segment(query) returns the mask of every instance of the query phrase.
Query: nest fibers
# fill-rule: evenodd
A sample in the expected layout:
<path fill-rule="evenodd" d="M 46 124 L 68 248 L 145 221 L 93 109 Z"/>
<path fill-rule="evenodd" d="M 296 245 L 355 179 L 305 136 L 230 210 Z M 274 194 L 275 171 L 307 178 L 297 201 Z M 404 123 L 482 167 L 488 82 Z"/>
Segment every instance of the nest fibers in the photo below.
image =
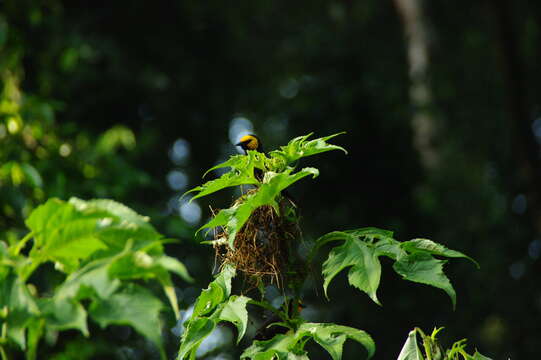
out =
<path fill-rule="evenodd" d="M 271 205 L 264 205 L 254 210 L 248 220 L 236 235 L 234 242 L 234 249 L 230 248 L 227 243 L 216 241 L 214 246 L 216 253 L 216 258 L 220 261 L 220 268 L 225 264 L 230 264 L 244 274 L 250 288 L 274 284 L 281 289 L 286 284 L 293 285 L 295 279 L 302 279 L 305 269 L 295 252 L 300 236 L 300 231 L 295 207 L 292 202 L 286 199 L 281 199 L 279 215 Z M 227 233 L 223 232 L 216 235 L 216 239 L 227 238 Z"/>

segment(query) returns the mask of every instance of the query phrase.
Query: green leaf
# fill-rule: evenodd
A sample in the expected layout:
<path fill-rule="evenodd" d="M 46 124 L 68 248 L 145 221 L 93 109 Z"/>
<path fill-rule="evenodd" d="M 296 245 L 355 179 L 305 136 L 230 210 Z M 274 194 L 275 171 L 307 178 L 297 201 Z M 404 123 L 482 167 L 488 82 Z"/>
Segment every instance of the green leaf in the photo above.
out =
<path fill-rule="evenodd" d="M 7 309 L 7 317 L 5 321 L 7 324 L 7 337 L 13 341 L 22 349 L 26 349 L 26 340 L 25 331 L 30 322 L 34 317 L 39 316 L 39 309 L 34 299 L 21 279 L 10 273 L 4 280 L 0 282 L 0 309 Z"/>
<path fill-rule="evenodd" d="M 373 247 L 370 247 L 362 241 L 356 238 L 348 238 L 343 245 L 334 248 L 330 253 L 328 259 L 324 262 L 322 273 L 324 277 L 324 292 L 328 298 L 327 291 L 328 285 L 337 274 L 347 267 L 351 267 L 348 274 L 348 280 L 350 284 L 367 293 L 374 302 L 381 305 L 377 297 L 376 292 L 379 285 L 381 274 L 381 265 L 375 252 Z"/>
<path fill-rule="evenodd" d="M 454 308 L 456 304 L 456 293 L 449 280 L 443 272 L 443 266 L 447 261 L 434 259 L 432 256 L 426 253 L 418 252 L 419 253 L 414 253 L 402 258 L 393 265 L 393 269 L 405 279 L 411 281 L 430 285 L 444 290 L 450 297 Z"/>
<path fill-rule="evenodd" d="M 241 359 L 263 360 L 282 359 L 299 358 L 308 359 L 307 355 L 304 349 L 307 340 L 312 339 L 326 349 L 334 360 L 340 360 L 342 355 L 343 345 L 346 339 L 352 339 L 364 346 L 368 353 L 368 358 L 372 357 L 375 351 L 375 345 L 372 339 L 366 332 L 349 327 L 333 324 L 311 323 L 302 323 L 295 332 L 290 331 L 286 334 L 278 334 L 269 340 L 263 341 L 254 341 L 252 345 L 243 352 Z"/>
<path fill-rule="evenodd" d="M 258 191 L 254 194 L 247 195 L 243 202 L 228 209 L 222 210 L 208 223 L 202 226 L 198 231 L 204 228 L 211 228 L 219 226 L 226 226 L 228 233 L 228 241 L 231 248 L 233 248 L 234 240 L 236 235 L 247 221 L 253 211 L 259 207 L 265 205 L 270 205 L 276 207 L 276 199 L 280 192 L 295 182 L 307 176 L 311 175 L 315 177 L 319 174 L 316 168 L 305 168 L 293 174 L 290 173 L 294 170 L 290 168 L 281 173 L 275 173 L 267 172 L 264 181 L 258 189 Z"/>
<path fill-rule="evenodd" d="M 330 242 L 335 241 L 348 240 L 354 240 L 357 238 L 365 238 L 372 240 L 376 238 L 381 239 L 381 244 L 385 243 L 388 244 L 394 243 L 398 244 L 400 243 L 392 238 L 394 232 L 373 227 L 366 227 L 352 230 L 338 231 L 334 231 L 329 233 L 322 236 L 316 240 L 316 244 L 312 250 L 310 256 L 311 259 L 314 256 L 318 249 Z M 383 251 L 380 255 L 384 255 Z"/>
<path fill-rule="evenodd" d="M 220 321 L 227 321 L 232 323 L 238 328 L 237 345 L 244 335 L 247 327 L 248 319 L 248 314 L 246 309 L 246 305 L 251 298 L 244 296 L 231 296 L 216 316 Z"/>
<path fill-rule="evenodd" d="M 225 301 L 231 295 L 231 281 L 236 273 L 235 268 L 227 264 L 218 275 L 214 281 L 210 283 L 208 288 L 202 291 L 195 304 L 194 307 L 192 318 L 198 317 L 213 311 L 217 306 Z"/>
<path fill-rule="evenodd" d="M 191 198 L 190 201 L 194 200 L 201 197 L 206 196 L 212 193 L 216 192 L 225 188 L 230 187 L 248 184 L 257 184 L 260 182 L 252 175 L 246 175 L 242 173 L 230 172 L 223 174 L 220 178 L 213 180 L 207 182 L 201 186 L 198 186 L 186 192 L 183 196 L 189 193 L 198 191 L 198 194 Z"/>
<path fill-rule="evenodd" d="M 340 360 L 342 356 L 342 351 L 343 345 L 346 339 L 350 339 L 356 341 L 365 347 L 368 353 L 368 358 L 371 358 L 375 352 L 375 344 L 371 337 L 364 331 L 349 327 L 333 324 L 309 323 L 304 323 L 298 329 L 297 333 L 301 333 L 305 331 L 319 344 L 326 349 L 334 360 Z"/>
<path fill-rule="evenodd" d="M 402 248 L 411 253 L 418 252 L 426 252 L 435 255 L 443 256 L 451 258 L 464 258 L 469 260 L 475 264 L 479 269 L 479 264 L 472 258 L 458 251 L 453 250 L 449 249 L 442 245 L 432 241 L 428 239 L 415 239 L 401 243 Z"/>
<path fill-rule="evenodd" d="M 189 325 L 186 330 L 183 334 L 181 343 L 177 358 L 177 360 L 182 360 L 187 356 L 185 355 L 190 355 L 190 359 L 195 359 L 195 354 L 198 348 L 202 342 L 206 337 L 212 333 L 216 326 L 216 322 L 208 318 L 196 318 L 189 322 Z"/>
<path fill-rule="evenodd" d="M 55 199 L 51 200 L 34 210 L 25 223 L 31 229 L 35 240 L 30 256 L 33 262 L 33 268 L 45 261 L 53 261 L 57 263 L 58 267 L 68 273 L 74 271 L 78 265 L 79 260 L 87 258 L 100 249 L 105 249 L 106 245 L 97 237 L 98 226 L 102 216 L 83 215 L 76 210 L 73 205 Z"/>
<path fill-rule="evenodd" d="M 64 298 L 57 298 L 43 299 L 40 302 L 40 308 L 46 319 L 46 326 L 51 329 L 58 330 L 76 329 L 82 332 L 85 336 L 89 336 L 87 325 L 87 313 L 81 304 L 75 301 Z"/>
<path fill-rule="evenodd" d="M 492 359 L 483 355 L 476 351 L 473 356 L 473 360 L 492 360 Z"/>
<path fill-rule="evenodd" d="M 133 284 L 129 285 L 105 299 L 95 299 L 90 306 L 89 313 L 92 319 L 94 320 L 103 328 L 111 324 L 132 326 L 138 332 L 149 339 L 159 347 L 161 348 L 162 344 L 161 335 L 161 327 L 159 319 L 159 314 L 163 307 L 162 302 L 143 287 Z"/>
<path fill-rule="evenodd" d="M 81 299 L 91 297 L 94 293 L 102 299 L 107 299 L 117 290 L 120 285 L 119 279 L 109 277 L 109 267 L 114 258 L 97 259 L 77 271 L 69 275 L 65 281 L 56 291 L 55 297 L 61 299 L 76 298 Z"/>
<path fill-rule="evenodd" d="M 408 335 L 408 337 L 397 359 L 398 360 L 424 360 L 421 351 L 418 346 L 417 341 L 417 334 L 416 330 L 412 330 Z"/>
<path fill-rule="evenodd" d="M 292 349 L 299 339 L 291 335 L 278 334 L 269 340 L 263 341 L 256 341 L 242 353 L 240 359 L 263 360 L 280 360 L 287 359 L 290 353 L 290 349 Z"/>
<path fill-rule="evenodd" d="M 108 199 L 95 199 L 86 201 L 73 197 L 69 201 L 70 204 L 74 205 L 76 209 L 87 216 L 96 214 L 103 215 L 113 216 L 121 220 L 120 227 L 125 228 L 132 228 L 137 227 L 150 230 L 157 234 L 153 227 L 149 222 L 150 218 L 149 217 L 140 215 L 128 207 L 118 202 Z"/>
<path fill-rule="evenodd" d="M 189 274 L 187 269 L 185 265 L 177 259 L 166 255 L 164 255 L 155 259 L 155 264 L 160 266 L 168 271 L 176 274 L 181 277 L 184 281 L 193 282 L 194 280 Z"/>
<path fill-rule="evenodd" d="M 289 164 L 293 163 L 301 158 L 333 150 L 340 150 L 347 154 L 347 151 L 343 148 L 339 146 L 327 143 L 327 141 L 337 136 L 345 133 L 345 131 L 332 135 L 312 140 L 307 140 L 313 133 L 306 135 L 297 137 L 293 139 L 285 146 L 281 146 L 280 149 L 270 152 L 270 157 L 280 158 L 284 159 Z"/>

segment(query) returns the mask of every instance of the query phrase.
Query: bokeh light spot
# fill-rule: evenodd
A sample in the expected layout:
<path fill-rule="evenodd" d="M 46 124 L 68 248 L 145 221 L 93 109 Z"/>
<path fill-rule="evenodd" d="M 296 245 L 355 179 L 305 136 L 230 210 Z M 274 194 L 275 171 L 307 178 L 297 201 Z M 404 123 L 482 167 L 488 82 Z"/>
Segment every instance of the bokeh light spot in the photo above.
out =
<path fill-rule="evenodd" d="M 175 141 L 170 150 L 169 155 L 171 160 L 174 164 L 179 165 L 184 164 L 190 155 L 190 146 L 189 142 L 184 139 L 180 138 Z"/>
<path fill-rule="evenodd" d="M 295 97 L 298 93 L 299 92 L 300 84 L 298 80 L 294 78 L 290 78 L 285 81 L 279 88 L 279 92 L 281 96 L 287 99 L 291 99 Z"/>
<path fill-rule="evenodd" d="M 231 121 L 229 129 L 229 137 L 230 141 L 234 144 L 238 143 L 239 139 L 243 136 L 247 134 L 253 133 L 253 125 L 250 120 L 243 116 L 235 116 Z M 241 150 L 239 147 L 239 153 Z"/>
<path fill-rule="evenodd" d="M 539 258 L 541 254 L 541 240 L 538 239 L 534 239 L 529 245 L 528 250 L 528 254 L 530 258 L 534 259 L 534 260 Z"/>
<path fill-rule="evenodd" d="M 188 176 L 183 172 L 179 170 L 172 170 L 174 171 L 170 171 L 167 175 L 167 181 L 170 188 L 174 190 L 181 190 L 185 188 L 187 186 L 188 182 Z"/>
<path fill-rule="evenodd" d="M 509 272 L 512 278 L 516 280 L 521 279 L 524 274 L 526 269 L 525 265 L 522 261 L 518 261 L 509 266 Z"/>
<path fill-rule="evenodd" d="M 181 205 L 179 209 L 179 213 L 182 219 L 188 223 L 192 225 L 196 224 L 200 221 L 202 212 L 200 206 L 196 203 L 187 201 Z"/>
<path fill-rule="evenodd" d="M 527 207 L 527 200 L 525 195 L 523 194 L 519 194 L 513 199 L 512 206 L 512 211 L 516 213 L 517 214 L 521 215 L 526 211 Z"/>

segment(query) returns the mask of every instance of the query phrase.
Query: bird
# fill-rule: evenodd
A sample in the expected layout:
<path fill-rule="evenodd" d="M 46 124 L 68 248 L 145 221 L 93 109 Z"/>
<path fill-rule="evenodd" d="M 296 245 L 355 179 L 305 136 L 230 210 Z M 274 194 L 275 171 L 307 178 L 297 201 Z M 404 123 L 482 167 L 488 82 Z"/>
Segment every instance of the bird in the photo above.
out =
<path fill-rule="evenodd" d="M 261 141 L 255 134 L 249 134 L 242 137 L 236 145 L 241 147 L 244 151 L 247 156 L 249 150 L 254 150 L 258 152 L 264 153 L 263 146 Z M 254 168 L 254 175 L 257 180 L 261 182 L 263 181 L 264 174 L 262 170 L 258 168 Z"/>
<path fill-rule="evenodd" d="M 236 145 L 236 146 L 240 146 L 244 151 L 246 155 L 248 151 L 249 150 L 255 150 L 262 153 L 264 152 L 262 143 L 261 141 L 256 135 L 252 134 L 248 134 L 242 137 L 241 137 L 239 141 Z"/>

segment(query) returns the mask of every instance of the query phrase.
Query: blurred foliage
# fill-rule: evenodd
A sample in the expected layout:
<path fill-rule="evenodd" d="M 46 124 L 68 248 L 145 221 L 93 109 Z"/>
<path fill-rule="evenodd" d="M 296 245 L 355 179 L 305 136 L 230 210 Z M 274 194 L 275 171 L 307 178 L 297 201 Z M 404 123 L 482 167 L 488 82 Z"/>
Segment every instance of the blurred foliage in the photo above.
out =
<path fill-rule="evenodd" d="M 537 204 L 529 200 L 521 157 L 517 156 L 516 144 L 520 144 L 507 103 L 514 91 L 507 82 L 502 61 L 506 53 L 500 42 L 495 6 L 502 1 L 424 2 L 430 26 L 431 51 L 429 73 L 433 113 L 438 135 L 434 142 L 439 161 L 435 168 L 423 169 L 413 142 L 412 114 L 404 31 L 393 2 L 365 1 L 238 2 L 234 7 L 227 3 L 193 2 L 153 3 L 137 0 L 129 4 L 98 1 L 89 6 L 61 0 L 4 0 L 0 5 L 0 72 L 2 96 L 0 118 L 0 238 L 12 241 L 24 235 L 23 220 L 37 204 L 50 197 L 111 197 L 153 218 L 153 222 L 167 237 L 182 237 L 186 242 L 166 249 L 187 264 L 200 286 L 209 282 L 212 256 L 192 246 L 190 229 L 200 226 L 209 214 L 204 198 L 190 204 L 199 207 L 201 216 L 190 222 L 177 215 L 190 207 L 169 200 L 200 182 L 201 171 L 225 159 L 234 151 L 228 136 L 235 124 L 250 124 L 269 149 L 314 129 L 321 134 L 344 128 L 343 146 L 350 150 L 347 158 L 330 152 L 312 164 L 325 174 L 312 183 L 292 190 L 300 204 L 305 238 L 337 229 L 371 224 L 396 229 L 399 239 L 421 234 L 471 255 L 481 264 L 481 270 L 473 273 L 469 265 L 457 265 L 448 275 L 467 280 L 454 283 L 460 296 L 456 312 L 451 311 L 443 297 L 439 301 L 424 295 L 424 287 L 406 288 L 395 275 L 383 272 L 379 298 L 387 307 L 361 311 L 372 304 L 349 288 L 340 274 L 333 285 L 333 307 L 326 306 L 321 295 L 307 285 L 305 301 L 317 322 L 329 320 L 370 330 L 384 359 L 396 357 L 405 333 L 414 327 L 431 328 L 445 323 L 447 330 L 441 337 L 470 339 L 483 352 L 498 358 L 538 358 L 541 324 L 533 320 L 541 313 L 541 291 L 538 278 L 541 248 L 537 220 L 530 215 Z M 539 3 L 521 0 L 508 3 L 509 28 L 517 40 L 516 48 L 525 78 L 526 115 L 523 120 L 539 139 L 541 11 Z M 106 155 L 97 151 L 98 139 L 110 129 L 124 129 L 134 135 L 111 135 L 117 142 Z M 182 307 L 193 303 L 198 288 L 178 288 Z M 165 181 L 173 170 L 186 176 L 187 184 L 173 189 Z M 133 344 L 131 337 L 121 332 L 109 337 L 119 344 Z M 177 141 L 189 151 L 180 158 L 172 150 Z M 223 192 L 216 202 L 228 205 L 233 194 Z M 353 357 L 356 350 L 344 347 L 344 358 Z M 136 356 L 128 345 L 124 357 Z M 54 351 L 74 349 L 65 344 Z M 392 328 L 381 319 L 391 317 Z"/>
<path fill-rule="evenodd" d="M 161 285 L 177 318 L 179 317 L 178 304 L 170 273 L 175 273 L 186 281 L 192 280 L 183 264 L 177 260 L 164 254 L 163 237 L 148 223 L 148 219 L 119 203 L 109 200 L 99 200 L 85 201 L 73 198 L 66 202 L 53 198 L 35 209 L 25 222 L 30 231 L 25 237 L 9 245 L 0 240 L 0 282 L 2 286 L 0 294 L 1 325 L 0 349 L 3 360 L 14 358 L 15 354 L 24 352 L 28 360 L 37 359 L 39 353 L 41 358 L 47 351 L 38 348 L 43 337 L 70 329 L 78 330 L 86 337 L 90 336 L 87 319 L 91 319 L 103 328 L 112 325 L 129 325 L 159 348 L 162 360 L 166 358 L 161 331 L 160 312 L 165 308 L 163 302 L 150 291 L 138 284 L 138 280 L 155 280 Z M 56 271 L 64 274 L 64 280 L 56 284 L 39 282 L 40 277 L 47 276 L 48 269 L 41 266 L 48 262 L 52 262 Z M 116 349 L 110 348 L 107 352 L 115 356 Z M 31 276 L 39 270 L 41 275 L 37 278 Z M 55 346 L 56 341 L 49 341 L 49 347 Z M 100 341 L 93 336 L 92 341 Z"/>

